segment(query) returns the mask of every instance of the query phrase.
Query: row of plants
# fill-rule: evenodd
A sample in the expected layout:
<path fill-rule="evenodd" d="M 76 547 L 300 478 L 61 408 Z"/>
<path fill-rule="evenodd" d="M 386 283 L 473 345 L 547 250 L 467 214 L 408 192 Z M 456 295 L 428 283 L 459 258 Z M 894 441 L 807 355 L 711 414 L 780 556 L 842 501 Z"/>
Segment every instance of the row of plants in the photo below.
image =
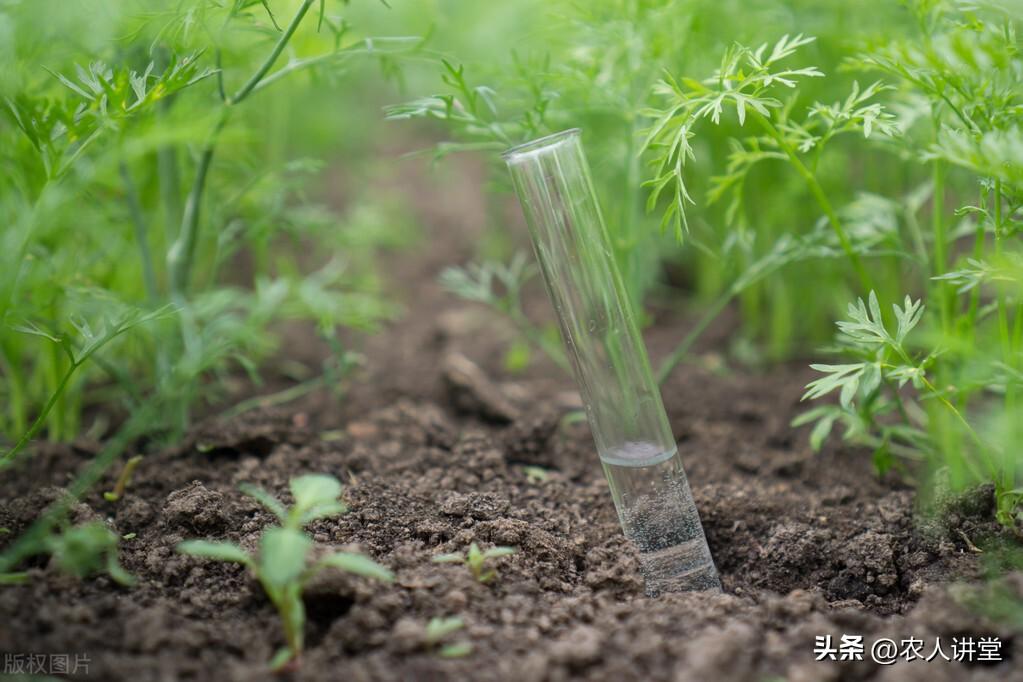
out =
<path fill-rule="evenodd" d="M 695 298 L 701 315 L 657 372 L 662 382 L 690 353 L 701 333 L 730 305 L 742 311 L 743 340 L 730 350 L 740 361 L 803 355 L 827 340 L 837 319 L 836 363 L 814 365 L 823 375 L 808 387 L 807 399 L 837 398 L 808 408 L 795 424 L 813 424 L 810 439 L 819 448 L 832 432 L 872 450 L 878 469 L 948 479 L 953 486 L 993 482 L 1002 523 L 1018 526 L 1021 488 L 1017 440 L 1023 375 L 1023 293 L 1019 232 L 1023 219 L 1023 72 L 1016 14 L 990 3 L 864 2 L 836 8 L 805 1 L 622 0 L 510 4 L 488 22 L 469 3 L 445 2 L 440 11 L 475 16 L 480 35 L 491 36 L 497 23 L 529 28 L 509 59 L 493 60 L 493 45 L 464 41 L 469 59 L 435 50 L 452 38 L 373 38 L 340 16 L 343 2 L 236 0 L 122 4 L 41 2 L 0 4 L 9 68 L 1 78 L 0 212 L 7 225 L 0 254 L 0 363 L 6 472 L 40 439 L 102 438 L 102 448 L 60 502 L 0 556 L 0 571 L 9 573 L 31 553 L 60 553 L 69 532 L 57 533 L 69 503 L 89 490 L 116 461 L 127 460 L 111 499 L 122 496 L 137 444 L 179 439 L 193 413 L 225 398 L 231 376 L 242 370 L 258 381 L 258 365 L 275 349 L 277 323 L 294 317 L 313 321 L 333 353 L 324 368 L 284 367 L 299 391 L 337 385 L 358 361 L 338 329 L 371 330 L 395 311 L 372 264 L 377 251 L 410 240 L 391 199 L 372 195 L 372 177 L 354 188 L 359 200 L 343 215 L 313 199 L 322 162 L 293 154 L 324 145 L 290 138 L 311 102 L 336 105 L 349 71 L 367 60 L 379 66 L 363 88 L 379 92 L 381 79 L 409 74 L 406 91 L 426 90 L 422 74 L 438 68 L 441 92 L 386 109 L 390 119 L 439 119 L 452 137 L 434 152 L 476 151 L 494 161 L 494 185 L 507 185 L 495 151 L 564 127 L 582 126 L 619 263 L 637 308 L 648 312 Z M 510 231 L 497 200 L 483 254 L 508 257 L 446 272 L 442 280 L 453 292 L 503 311 L 524 335 L 512 365 L 523 365 L 523 349 L 533 346 L 564 365 L 555 331 L 535 326 L 524 314 L 519 296 L 532 274 L 527 258 L 507 254 L 499 236 Z M 379 7 L 397 27 L 422 15 Z M 692 273 L 681 297 L 664 271 Z M 92 539 L 108 562 L 111 544 L 97 532 Z M 369 165 L 371 151 L 348 149 L 348 157 Z M 81 26 L 84 44 L 60 40 Z"/>
<path fill-rule="evenodd" d="M 394 576 L 390 570 L 361 553 L 349 551 L 320 552 L 306 527 L 315 522 L 336 517 L 349 511 L 342 500 L 342 485 L 333 476 L 319 474 L 307 474 L 292 479 L 288 488 L 293 503 L 289 508 L 266 490 L 245 483 L 240 486 L 242 492 L 259 503 L 278 522 L 264 527 L 258 541 L 258 551 L 249 552 L 233 542 L 201 539 L 187 540 L 176 546 L 179 553 L 204 559 L 241 565 L 255 578 L 280 618 L 284 645 L 268 663 L 275 670 L 298 666 L 304 647 L 306 609 L 303 594 L 308 584 L 322 572 L 331 569 L 385 583 L 393 582 Z M 47 536 L 44 545 L 59 570 L 82 579 L 104 573 L 125 589 L 135 587 L 136 579 L 119 564 L 118 547 L 121 540 L 132 541 L 133 537 L 120 538 L 101 521 L 91 521 Z M 499 577 L 493 563 L 498 559 L 515 554 L 515 548 L 496 546 L 482 551 L 474 541 L 464 553 L 441 554 L 432 558 L 434 563 L 463 564 L 476 582 L 487 583 Z M 425 650 L 447 658 L 461 657 L 472 653 L 472 644 L 466 641 L 444 644 L 448 636 L 465 626 L 459 617 L 435 617 L 423 627 L 422 644 Z M 0 573 L 0 584 L 12 585 L 27 582 L 28 572 Z"/>
<path fill-rule="evenodd" d="M 0 31 L 6 68 L 0 81 L 0 217 L 6 226 L 0 239 L 0 472 L 13 477 L 39 441 L 99 441 L 99 451 L 67 488 L 67 494 L 0 555 L 0 572 L 10 573 L 27 555 L 58 552 L 65 510 L 121 459 L 124 466 L 107 500 L 119 499 L 144 449 L 178 441 L 195 414 L 224 409 L 239 375 L 259 387 L 262 363 L 278 348 L 280 331 L 292 319 L 311 323 L 330 353 L 322 368 L 284 361 L 277 371 L 294 385 L 280 396 L 281 401 L 324 386 L 338 394 L 360 358 L 348 340 L 376 329 L 399 311 L 375 265 L 378 253 L 414 240 L 414 229 L 400 202 L 374 189 L 371 142 L 357 147 L 358 136 L 308 130 L 310 103 L 336 100 L 345 77 L 374 86 L 398 73 L 397 62 L 420 51 L 422 40 L 412 37 L 374 37 L 339 15 L 347 3 L 304 0 L 271 3 L 264 0 L 69 3 L 48 1 L 0 3 Z M 341 212 L 325 200 L 324 159 L 303 155 L 314 149 L 351 153 L 371 172 L 349 188 L 354 197 Z M 107 536 L 87 529 L 97 543 Z M 289 139 L 291 125 L 304 133 Z"/>
<path fill-rule="evenodd" d="M 869 448 L 880 473 L 896 467 L 909 477 L 958 487 L 985 482 L 994 484 L 1000 522 L 1019 529 L 1023 486 L 1018 443 L 1023 375 L 1023 126 L 1023 72 L 1018 13 L 998 4 L 915 0 L 904 3 L 856 3 L 839 8 L 799 2 L 742 3 L 663 0 L 551 4 L 539 30 L 544 49 L 522 48 L 497 66 L 442 62 L 442 91 L 389 109 L 390 118 L 442 120 L 452 139 L 435 147 L 439 156 L 455 151 L 490 151 L 567 127 L 582 127 L 620 269 L 637 305 L 678 301 L 679 295 L 663 289 L 664 266 L 694 273 L 691 286 L 704 302 L 694 325 L 658 370 L 662 382 L 690 353 L 701 333 L 731 304 L 742 310 L 743 338 L 757 344 L 735 344 L 732 356 L 745 361 L 817 354 L 834 321 L 839 333 L 823 350 L 837 361 L 811 365 L 823 375 L 808 386 L 805 400 L 838 397 L 809 408 L 794 424 L 813 424 L 809 439 L 817 450 L 835 430 L 844 441 Z M 564 365 L 550 332 L 525 320 L 518 297 L 532 273 L 520 256 L 505 266 L 496 260 L 450 270 L 441 279 L 450 290 L 507 314 L 532 345 Z M 707 27 L 728 24 L 727 38 Z M 505 175 L 495 160 L 495 179 Z"/>

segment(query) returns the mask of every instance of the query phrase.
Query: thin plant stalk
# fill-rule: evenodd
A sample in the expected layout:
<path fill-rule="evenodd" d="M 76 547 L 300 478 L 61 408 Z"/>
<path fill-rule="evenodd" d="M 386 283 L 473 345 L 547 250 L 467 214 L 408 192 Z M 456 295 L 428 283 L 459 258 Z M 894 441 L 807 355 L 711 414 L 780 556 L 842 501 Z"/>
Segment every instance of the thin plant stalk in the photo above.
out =
<path fill-rule="evenodd" d="M 836 235 L 843 250 L 848 258 L 859 278 L 861 285 L 865 291 L 873 290 L 872 281 L 841 222 L 829 199 L 815 176 L 800 159 L 795 151 L 768 118 L 753 109 L 750 114 L 780 146 L 793 166 L 806 183 L 816 201 L 823 211 Z"/>
<path fill-rule="evenodd" d="M 133 224 L 142 267 L 144 284 L 147 296 L 151 300 L 155 300 L 157 295 L 156 278 L 148 238 L 148 229 L 137 191 L 126 163 L 122 161 L 119 165 L 119 170 L 124 187 L 126 201 Z"/>
<path fill-rule="evenodd" d="M 223 100 L 220 111 L 200 154 L 197 165 L 195 178 L 184 209 L 181 227 L 177 239 L 169 250 L 167 256 L 172 295 L 179 300 L 185 299 L 194 259 L 200 223 L 201 204 L 210 166 L 219 136 L 229 119 L 231 108 L 244 100 L 268 73 L 295 32 L 315 0 L 304 0 L 283 33 L 279 36 L 271 51 L 250 78 L 232 95 Z"/>

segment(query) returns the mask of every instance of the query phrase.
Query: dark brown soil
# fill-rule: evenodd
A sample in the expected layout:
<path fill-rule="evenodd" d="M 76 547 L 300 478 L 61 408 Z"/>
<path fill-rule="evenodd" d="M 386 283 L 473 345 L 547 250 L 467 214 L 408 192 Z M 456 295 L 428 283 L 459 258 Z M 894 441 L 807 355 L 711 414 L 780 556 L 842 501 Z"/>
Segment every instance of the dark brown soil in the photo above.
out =
<path fill-rule="evenodd" d="M 415 307 L 366 349 L 368 366 L 343 398 L 318 393 L 284 409 L 252 411 L 227 422 L 211 419 L 199 425 L 184 444 L 145 457 L 124 500 L 113 505 L 94 493 L 73 511 L 75 519 L 103 518 L 120 534 L 135 534 L 122 543 L 121 562 L 139 581 L 130 591 L 101 576 L 79 582 L 45 565 L 32 565 L 29 585 L 0 588 L 0 652 L 88 654 L 91 680 L 270 680 L 266 662 L 283 642 L 276 613 L 243 568 L 178 555 L 173 548 L 185 538 L 228 539 L 252 549 L 272 517 L 236 490 L 240 482 L 256 483 L 286 499 L 288 478 L 306 472 L 328 472 L 346 482 L 347 515 L 314 523 L 309 530 L 320 546 L 358 548 L 396 572 L 396 581 L 387 586 L 339 573 L 325 574 L 307 590 L 307 649 L 293 680 L 665 680 L 684 681 L 1023 680 L 1023 638 L 965 606 L 963 596 L 976 590 L 979 562 L 973 546 L 996 532 L 990 489 L 980 489 L 953 503 L 943 521 L 926 521 L 916 513 L 913 491 L 894 478 L 877 479 L 868 453 L 832 449 L 816 456 L 809 450 L 805 432 L 789 426 L 810 373 L 795 364 L 756 374 L 722 370 L 714 350 L 730 331 L 727 320 L 710 331 L 696 363 L 681 367 L 665 387 L 664 398 L 725 590 L 723 594 L 674 594 L 645 599 L 635 550 L 623 539 L 587 428 L 558 421 L 577 402 L 571 381 L 540 360 L 524 375 L 509 377 L 499 369 L 509 331 L 488 314 L 445 295 L 435 283 L 439 268 L 469 258 L 482 207 L 442 205 L 429 199 L 428 184 L 419 197 L 426 223 L 443 227 L 444 243 L 392 261 L 395 281 Z M 998 636 L 1004 641 L 1001 664 L 814 662 L 815 636 L 843 634 L 950 641 L 954 635 Z M 41 449 L 19 478 L 0 482 L 0 524 L 17 534 L 45 507 L 91 455 L 89 445 Z M 430 562 L 436 554 L 463 550 L 471 543 L 516 546 L 518 554 L 498 561 L 499 579 L 480 585 L 463 566 Z M 424 642 L 424 625 L 436 616 L 461 616 L 466 626 L 446 641 L 471 643 L 474 651 L 464 658 L 444 659 Z M 686 330 L 685 316 L 665 313 L 648 334 L 652 355 L 661 357 Z M 288 352 L 315 358 L 316 349 L 298 329 Z M 1009 575 L 1005 586 L 1023 597 L 1023 576 Z M 544 316 L 542 295 L 530 302 Z M 528 466 L 548 471 L 544 481 Z M 478 169 L 459 169 L 469 179 Z"/>

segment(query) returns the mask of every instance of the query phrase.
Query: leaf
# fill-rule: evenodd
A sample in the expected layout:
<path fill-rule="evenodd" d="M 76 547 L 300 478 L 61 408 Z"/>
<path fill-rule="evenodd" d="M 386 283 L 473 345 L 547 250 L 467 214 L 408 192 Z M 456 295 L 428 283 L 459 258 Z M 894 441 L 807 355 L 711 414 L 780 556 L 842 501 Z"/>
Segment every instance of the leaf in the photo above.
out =
<path fill-rule="evenodd" d="M 484 559 L 490 559 L 513 555 L 516 553 L 516 549 L 512 547 L 502 546 L 497 546 L 484 551 L 483 556 Z"/>
<path fill-rule="evenodd" d="M 827 365 L 821 364 L 811 364 L 810 368 L 828 375 L 816 380 L 807 385 L 807 391 L 800 400 L 815 399 L 821 397 L 835 390 L 843 387 L 850 382 L 855 380 L 858 386 L 859 377 L 867 363 L 857 363 L 855 364 Z"/>
<path fill-rule="evenodd" d="M 446 645 L 439 650 L 438 655 L 443 658 L 461 658 L 470 655 L 473 651 L 473 645 L 469 642 L 459 642 L 454 644 Z"/>
<path fill-rule="evenodd" d="M 299 518 L 299 524 L 303 526 L 315 520 L 332 517 L 347 513 L 348 509 L 342 502 L 332 502 L 315 506 L 301 514 Z"/>
<path fill-rule="evenodd" d="M 895 303 L 892 307 L 897 321 L 897 329 L 895 339 L 898 344 L 903 343 L 908 334 L 914 329 L 921 319 L 924 311 L 922 300 L 918 300 L 914 303 L 908 294 L 904 300 L 904 306 L 901 310 Z"/>
<path fill-rule="evenodd" d="M 28 572 L 7 572 L 3 573 L 0 573 L 0 585 L 14 585 L 27 584 L 29 581 L 29 576 Z"/>
<path fill-rule="evenodd" d="M 42 337 L 47 339 L 55 343 L 60 343 L 64 340 L 61 335 L 41 329 L 40 327 L 33 322 L 27 320 L 20 323 L 7 325 L 15 332 Z"/>
<path fill-rule="evenodd" d="M 320 474 L 308 474 L 291 479 L 290 486 L 292 494 L 295 500 L 295 507 L 304 510 L 308 510 L 321 505 L 332 504 L 336 502 L 342 491 L 342 487 L 338 480 L 331 476 Z"/>
<path fill-rule="evenodd" d="M 868 398 L 880 387 L 883 377 L 880 362 L 866 364 L 860 381 L 861 394 L 864 398 Z"/>
<path fill-rule="evenodd" d="M 432 562 L 437 563 L 463 563 L 467 559 L 462 554 L 454 553 L 447 553 L 432 557 Z"/>
<path fill-rule="evenodd" d="M 842 384 L 841 388 L 839 401 L 841 406 L 847 409 L 851 409 L 853 400 L 859 388 L 860 382 L 860 377 L 863 373 L 855 373 L 848 376 Z"/>
<path fill-rule="evenodd" d="M 228 542 L 218 542 L 202 540 L 191 540 L 178 543 L 176 550 L 180 553 L 222 561 L 242 564 L 248 566 L 253 566 L 251 557 L 238 545 Z"/>
<path fill-rule="evenodd" d="M 107 564 L 106 569 L 108 574 L 114 581 L 123 586 L 128 587 L 135 585 L 136 581 L 135 577 L 123 568 L 119 563 L 116 551 L 110 551 L 107 555 Z"/>
<path fill-rule="evenodd" d="M 271 659 L 267 666 L 273 671 L 278 671 L 285 667 L 296 655 L 291 649 L 292 648 L 286 646 L 279 649 Z"/>
<path fill-rule="evenodd" d="M 284 524 L 288 517 L 288 512 L 282 503 L 266 490 L 248 483 L 242 483 L 237 486 L 242 493 L 254 499 L 265 507 L 269 511 L 275 515 Z"/>
<path fill-rule="evenodd" d="M 337 552 L 320 560 L 318 564 L 327 567 L 337 568 L 349 573 L 392 583 L 394 576 L 391 571 L 364 555 L 350 552 Z"/>
<path fill-rule="evenodd" d="M 291 528 L 271 528 L 265 531 L 261 539 L 259 563 L 259 577 L 274 587 L 281 588 L 297 580 L 305 568 L 307 554 L 312 545 L 312 540 L 301 531 Z"/>
<path fill-rule="evenodd" d="M 428 644 L 435 644 L 439 642 L 448 635 L 461 629 L 464 627 L 464 622 L 461 617 L 434 617 L 428 623 L 425 629 L 426 640 Z"/>
<path fill-rule="evenodd" d="M 891 469 L 895 462 L 894 457 L 891 452 L 888 441 L 884 440 L 875 450 L 872 457 L 874 465 L 879 475 L 883 476 L 888 471 Z"/>
<path fill-rule="evenodd" d="M 832 431 L 833 425 L 838 416 L 837 413 L 832 412 L 819 420 L 811 432 L 810 439 L 811 448 L 814 452 L 818 452 L 822 449 L 823 444 Z"/>
<path fill-rule="evenodd" d="M 276 19 L 276 18 L 269 5 L 267 0 L 260 0 L 261 3 L 276 30 L 280 31 L 282 30 Z M 320 21 L 322 24 L 322 0 L 321 1 L 321 10 Z"/>

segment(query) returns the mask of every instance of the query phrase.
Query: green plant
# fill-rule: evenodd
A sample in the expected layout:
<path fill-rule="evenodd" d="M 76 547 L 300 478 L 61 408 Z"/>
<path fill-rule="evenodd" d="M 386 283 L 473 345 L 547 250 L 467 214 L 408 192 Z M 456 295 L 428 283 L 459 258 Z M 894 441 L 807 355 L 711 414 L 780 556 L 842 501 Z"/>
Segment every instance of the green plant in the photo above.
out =
<path fill-rule="evenodd" d="M 537 327 L 523 312 L 521 301 L 522 288 L 537 274 L 535 266 L 531 265 L 525 253 L 517 252 L 507 264 L 489 261 L 479 264 L 471 263 L 463 267 L 454 266 L 446 268 L 440 275 L 439 281 L 447 290 L 466 300 L 484 304 L 509 319 L 524 338 L 547 355 L 553 362 L 566 372 L 570 371 L 559 337 Z"/>
<path fill-rule="evenodd" d="M 131 480 L 133 474 L 138 465 L 143 459 L 139 454 L 128 459 L 117 478 L 114 486 L 112 490 L 103 493 L 104 499 L 109 502 L 118 502 L 124 494 Z"/>
<path fill-rule="evenodd" d="M 830 104 L 813 103 L 801 117 L 797 106 L 799 86 L 804 79 L 825 77 L 816 66 L 790 67 L 782 65 L 815 39 L 801 35 L 780 37 L 769 50 L 766 42 L 755 49 L 737 44 L 726 50 L 714 75 L 702 81 L 669 75 L 653 89 L 664 104 L 643 112 L 653 120 L 642 147 L 650 150 L 653 175 L 645 184 L 650 187 L 646 210 L 655 211 L 663 194 L 670 196 L 662 215 L 662 228 L 671 223 L 680 242 L 690 233 L 686 205 L 696 203 L 686 186 L 685 170 L 695 155 L 691 142 L 702 119 L 721 126 L 726 108 L 732 111 L 741 130 L 749 119 L 760 133 L 731 137 L 726 172 L 711 178 L 706 198 L 709 205 L 728 199 L 724 222 L 741 236 L 736 244 L 750 243 L 742 237 L 750 227 L 745 205 L 747 182 L 755 168 L 769 162 L 783 162 L 794 170 L 822 213 L 827 227 L 864 288 L 871 289 L 871 277 L 861 258 L 892 239 L 892 224 L 877 219 L 878 205 L 861 201 L 837 210 L 817 175 L 824 149 L 838 136 L 850 133 L 889 137 L 899 133 L 892 114 L 873 98 L 886 88 L 878 81 L 863 89 L 854 81 L 846 99 Z M 747 247 L 739 274 L 661 368 L 662 380 L 676 362 L 682 359 L 698 335 L 731 299 L 783 266 L 822 257 L 819 249 L 786 250 L 784 257 L 780 248 L 791 236 L 780 235 L 759 260 Z M 791 93 L 781 100 L 782 90 Z M 819 224 L 808 232 L 820 231 Z"/>
<path fill-rule="evenodd" d="M 326 97 L 342 72 L 368 57 L 394 75 L 396 60 L 419 49 L 418 38 L 370 38 L 331 11 L 343 3 L 281 0 L 272 4 L 277 17 L 291 10 L 282 29 L 270 13 L 270 2 L 195 0 L 115 3 L 99 12 L 89 4 L 44 0 L 0 5 L 0 24 L 9 28 L 3 52 L 10 66 L 0 77 L 0 215 L 7 227 L 0 238 L 0 434 L 5 447 L 0 467 L 11 466 L 40 437 L 67 441 L 86 431 L 105 445 L 68 490 L 78 498 L 139 438 L 155 444 L 180 438 L 196 406 L 212 407 L 232 398 L 228 380 L 243 372 L 259 385 L 258 364 L 276 349 L 280 320 L 309 319 L 335 352 L 323 368 L 322 386 L 344 379 L 355 354 L 340 344 L 339 327 L 369 332 L 398 309 L 383 298 L 373 260 L 381 248 L 395 245 L 400 223 L 386 213 L 370 231 L 363 213 L 382 199 L 360 186 L 360 200 L 348 213 L 333 210 L 310 195 L 323 162 L 298 156 L 288 128 L 307 128 L 299 113 L 310 96 Z M 1 570 L 12 570 L 63 520 L 69 501 L 54 505 L 0 555 Z M 304 74 L 316 88 L 296 87 Z"/>
<path fill-rule="evenodd" d="M 43 554 L 51 556 L 55 566 L 66 573 L 83 579 L 102 572 L 122 586 L 129 587 L 135 585 L 135 578 L 120 565 L 118 558 L 119 537 L 101 521 L 91 521 L 77 526 L 70 526 L 57 533 L 49 533 L 38 538 L 25 551 L 26 556 Z M 0 573 L 0 584 L 21 584 L 29 581 L 29 573 L 21 571 L 11 571 L 6 567 Z"/>
<path fill-rule="evenodd" d="M 223 399 L 219 379 L 240 368 L 254 376 L 258 361 L 275 348 L 270 323 L 281 318 L 311 318 L 330 342 L 340 325 L 367 330 L 396 310 L 380 298 L 370 256 L 390 235 L 378 228 L 371 233 L 309 199 L 304 188 L 323 165 L 310 159 L 287 159 L 247 103 L 258 98 L 267 106 L 291 96 L 285 83 L 303 73 L 324 77 L 367 55 L 386 65 L 417 48 L 416 39 L 359 38 L 351 26 L 328 12 L 328 3 L 305 0 L 277 3 L 276 10 L 295 9 L 286 27 L 280 28 L 268 4 L 245 0 L 148 3 L 144 12 L 126 2 L 103 13 L 110 32 L 132 36 L 127 44 L 102 38 L 64 49 L 37 27 L 55 2 L 36 3 L 9 3 L 0 9 L 0 20 L 15 28 L 11 52 L 17 66 L 0 84 L 0 114 L 10 125 L 1 127 L 0 215 L 11 228 L 5 235 L 0 263 L 0 322 L 9 333 L 0 337 L 0 369 L 5 400 L 0 429 L 14 444 L 3 458 L 6 464 L 39 434 L 62 441 L 77 436 L 81 411 L 98 403 L 117 421 L 117 410 L 133 411 L 146 400 L 161 403 L 146 430 L 172 440 L 180 435 L 196 402 Z M 342 255 L 327 263 L 303 263 L 290 241 L 311 239 Z M 252 275 L 241 285 L 221 275 L 238 253 L 252 253 Z M 86 21 L 90 9 L 60 5 L 62 22 Z M 317 15 L 315 30 L 299 31 L 310 13 Z"/>
<path fill-rule="evenodd" d="M 443 658 L 459 658 L 464 657 L 472 653 L 473 647 L 471 643 L 465 641 L 447 644 L 443 644 L 444 640 L 451 634 L 464 628 L 464 621 L 459 617 L 433 617 L 426 625 L 424 637 L 424 641 L 427 648 Z"/>
<path fill-rule="evenodd" d="M 116 582 L 127 587 L 135 583 L 135 579 L 120 566 L 117 554 L 119 537 L 101 521 L 95 521 L 68 528 L 61 533 L 52 535 L 46 539 L 44 545 L 45 551 L 51 554 L 57 566 L 65 572 L 83 578 L 96 573 L 105 572 Z"/>
<path fill-rule="evenodd" d="M 915 266 L 915 287 L 925 292 L 926 306 L 907 297 L 904 307 L 893 306 L 888 323 L 876 295 L 849 308 L 851 321 L 840 323 L 839 351 L 858 362 L 814 367 L 828 375 L 810 384 L 807 398 L 815 398 L 840 389 L 840 404 L 815 408 L 796 423 L 818 422 L 810 437 L 817 448 L 837 420 L 845 425 L 844 438 L 873 447 L 879 470 L 895 464 L 894 456 L 924 461 L 931 471 L 944 471 L 955 488 L 987 481 L 995 485 L 998 519 L 1008 526 L 1019 526 L 1023 473 L 1017 445 L 1023 360 L 1023 251 L 1019 239 L 1023 226 L 1023 166 L 1014 150 L 1023 149 L 1018 115 L 1023 109 L 1023 87 L 1018 76 L 1023 64 L 1017 38 L 1019 19 L 993 6 L 962 7 L 943 2 L 913 3 L 920 35 L 876 47 L 850 60 L 850 68 L 879 71 L 893 80 L 900 111 L 894 123 L 902 132 L 896 148 L 929 164 L 930 230 L 924 231 L 914 209 L 904 216 L 914 238 L 900 254 Z"/>
<path fill-rule="evenodd" d="M 314 542 L 302 529 L 311 522 L 345 513 L 347 509 L 339 499 L 342 489 L 340 483 L 331 476 L 313 474 L 291 479 L 290 490 L 295 502 L 289 509 L 266 491 L 249 485 L 240 486 L 244 493 L 254 498 L 278 518 L 280 525 L 267 528 L 261 535 L 258 555 L 251 555 L 234 543 L 199 540 L 185 541 L 178 546 L 178 551 L 190 555 L 241 564 L 251 571 L 280 615 L 286 644 L 270 661 L 273 668 L 278 669 L 299 658 L 303 649 L 305 617 L 302 592 L 307 582 L 324 569 L 333 568 L 387 582 L 393 581 L 393 573 L 362 554 L 349 552 L 335 552 L 311 561 L 309 556 Z"/>
<path fill-rule="evenodd" d="M 815 408 L 803 414 L 792 423 L 796 426 L 816 422 L 810 437 L 814 449 L 819 450 L 837 420 L 845 426 L 844 439 L 875 448 L 875 461 L 881 474 L 890 467 L 892 453 L 902 454 L 910 458 L 918 458 L 920 449 L 928 446 L 926 433 L 907 422 L 911 413 L 921 413 L 918 404 L 908 402 L 901 390 L 908 384 L 918 391 L 925 391 L 928 398 L 939 400 L 944 399 L 927 378 L 927 370 L 934 362 L 934 354 L 922 358 L 911 351 L 907 343 L 908 336 L 919 323 L 925 313 L 921 302 L 907 297 L 902 307 L 892 304 L 897 329 L 890 331 L 886 326 L 876 294 L 872 290 L 866 305 L 862 299 L 849 307 L 849 321 L 840 321 L 838 343 L 843 355 L 855 355 L 860 362 L 834 365 L 815 364 L 810 367 L 826 375 L 808 384 L 803 400 L 820 398 L 835 391 L 839 391 L 839 403 Z M 904 421 L 884 422 L 884 416 L 898 413 Z"/>
<path fill-rule="evenodd" d="M 516 550 L 512 547 L 496 546 L 484 551 L 480 549 L 477 543 L 473 542 L 465 553 L 452 553 L 437 555 L 431 560 L 436 563 L 460 563 L 466 566 L 476 580 L 483 584 L 495 579 L 498 575 L 496 569 L 486 567 L 488 561 L 515 554 Z"/>
<path fill-rule="evenodd" d="M 523 471 L 530 483 L 537 484 L 542 484 L 549 480 L 549 471 L 541 466 L 528 465 L 523 467 Z"/>

